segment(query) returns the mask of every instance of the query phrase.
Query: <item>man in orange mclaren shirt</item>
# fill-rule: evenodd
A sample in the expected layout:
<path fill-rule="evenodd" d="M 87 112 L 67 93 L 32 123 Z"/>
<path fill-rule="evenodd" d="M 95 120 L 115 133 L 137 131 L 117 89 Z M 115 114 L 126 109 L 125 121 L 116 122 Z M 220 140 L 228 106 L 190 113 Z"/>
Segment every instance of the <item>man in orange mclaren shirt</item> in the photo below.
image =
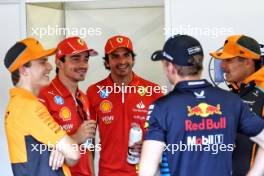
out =
<path fill-rule="evenodd" d="M 106 69 L 110 70 L 109 76 L 103 80 L 89 87 L 87 91 L 88 98 L 91 105 L 90 108 L 91 117 L 96 119 L 99 127 L 99 131 L 101 147 L 99 166 L 99 176 L 137 176 L 137 165 L 132 165 L 127 162 L 128 145 L 129 137 L 129 131 L 132 125 L 136 123 L 144 130 L 144 126 L 147 116 L 148 108 L 150 104 L 161 96 L 166 92 L 166 87 L 161 87 L 140 77 L 133 72 L 132 69 L 135 62 L 135 55 L 131 40 L 125 36 L 116 36 L 109 38 L 105 46 L 105 53 L 104 62 Z M 134 150 L 141 150 L 141 144 L 139 143 L 134 146 Z"/>
<path fill-rule="evenodd" d="M 239 95 L 242 100 L 249 106 L 252 111 L 256 113 L 260 117 L 264 118 L 264 69 L 261 55 L 260 44 L 254 39 L 248 36 L 244 35 L 234 35 L 228 37 L 225 41 L 223 49 L 219 51 L 210 53 L 214 58 L 222 60 L 221 67 L 224 71 L 226 80 L 230 83 L 229 87 L 231 88 L 231 91 Z M 233 176 L 247 175 L 246 174 L 252 166 L 253 166 L 258 147 L 257 144 L 248 139 L 245 135 L 238 133 L 236 141 L 236 147 L 233 154 Z M 259 150 L 263 150 L 260 147 Z"/>
<path fill-rule="evenodd" d="M 53 117 L 60 126 L 81 146 L 81 158 L 77 164 L 73 167 L 69 167 L 73 176 L 89 176 L 94 175 L 93 166 L 93 160 L 92 151 L 85 149 L 83 143 L 88 139 L 94 138 L 96 123 L 94 120 L 90 120 L 89 105 L 87 98 L 83 92 L 78 87 L 78 82 L 84 80 L 88 69 L 88 65 L 89 57 L 97 55 L 96 51 L 88 48 L 87 44 L 80 37 L 69 37 L 60 42 L 57 47 L 56 58 L 56 71 L 57 75 L 48 86 L 42 89 L 39 96 L 40 101 L 46 106 Z"/>
<path fill-rule="evenodd" d="M 66 165 L 63 165 L 65 159 L 67 165 L 75 165 L 80 156 L 78 148 L 76 148 L 77 144 L 60 127 L 53 119 L 45 106 L 39 102 L 37 97 L 41 88 L 49 84 L 49 74 L 52 68 L 47 59 L 51 55 L 55 54 L 55 48 L 49 50 L 45 50 L 40 43 L 40 42 L 33 38 L 26 38 L 26 39 L 19 41 L 10 48 L 5 57 L 4 62 L 6 67 L 11 74 L 12 81 L 15 87 L 10 90 L 10 100 L 6 111 L 5 120 L 5 127 L 7 138 L 12 169 L 14 176 L 71 176 L 69 169 Z"/>

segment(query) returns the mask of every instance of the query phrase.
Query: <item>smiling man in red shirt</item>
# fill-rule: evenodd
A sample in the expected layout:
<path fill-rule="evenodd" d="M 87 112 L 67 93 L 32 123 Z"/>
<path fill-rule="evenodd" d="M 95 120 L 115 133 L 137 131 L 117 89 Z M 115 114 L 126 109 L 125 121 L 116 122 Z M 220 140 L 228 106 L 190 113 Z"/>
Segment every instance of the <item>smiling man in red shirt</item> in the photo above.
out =
<path fill-rule="evenodd" d="M 56 64 L 57 68 L 56 70 L 57 76 L 52 81 L 50 85 L 42 89 L 39 96 L 40 100 L 46 106 L 53 117 L 56 121 L 78 144 L 83 144 L 88 138 L 94 138 L 94 135 L 96 126 L 94 120 L 90 120 L 89 105 L 87 98 L 83 92 L 78 87 L 78 82 L 84 80 L 88 69 L 88 63 L 89 57 L 97 55 L 96 51 L 88 48 L 87 44 L 79 37 L 71 37 L 61 41 L 58 45 L 56 55 Z M 93 168 L 93 161 L 92 152 L 85 148 L 81 145 L 81 159 L 75 166 L 70 168 L 71 172 L 73 176 L 89 176 L 94 175 Z"/>
<path fill-rule="evenodd" d="M 144 132 L 144 125 L 146 120 L 148 107 L 151 103 L 162 95 L 166 91 L 164 86 L 162 90 L 158 85 L 143 79 L 134 73 L 132 69 L 135 61 L 135 57 L 131 40 L 127 37 L 123 36 L 116 36 L 109 38 L 105 46 L 105 67 L 110 70 L 109 76 L 103 80 L 95 84 L 88 88 L 87 93 L 88 99 L 91 104 L 90 109 L 91 117 L 96 119 L 99 127 L 100 141 L 102 149 L 100 153 L 99 170 L 99 176 L 137 176 L 137 165 L 132 165 L 127 162 L 128 145 L 129 137 L 129 130 L 134 123 L 138 124 Z M 136 145 L 134 150 L 141 150 L 141 144 Z"/>

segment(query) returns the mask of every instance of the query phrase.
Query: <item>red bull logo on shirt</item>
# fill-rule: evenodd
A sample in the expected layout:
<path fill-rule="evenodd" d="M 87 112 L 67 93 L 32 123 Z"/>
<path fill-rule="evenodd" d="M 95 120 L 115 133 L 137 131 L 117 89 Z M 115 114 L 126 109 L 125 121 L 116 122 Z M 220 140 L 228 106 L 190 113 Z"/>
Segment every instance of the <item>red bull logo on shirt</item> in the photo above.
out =
<path fill-rule="evenodd" d="M 213 106 L 206 103 L 201 103 L 196 106 L 192 107 L 191 106 L 187 106 L 188 114 L 189 117 L 194 115 L 204 117 L 208 117 L 210 115 L 217 114 L 221 115 L 223 113 L 220 110 L 220 104 L 217 104 L 217 106 Z"/>
<path fill-rule="evenodd" d="M 201 119 L 203 120 L 199 123 L 196 123 L 190 120 L 185 120 L 185 130 L 188 131 L 206 130 L 223 129 L 227 128 L 226 127 L 226 118 L 224 117 L 219 118 L 217 121 L 215 121 L 212 119 Z"/>

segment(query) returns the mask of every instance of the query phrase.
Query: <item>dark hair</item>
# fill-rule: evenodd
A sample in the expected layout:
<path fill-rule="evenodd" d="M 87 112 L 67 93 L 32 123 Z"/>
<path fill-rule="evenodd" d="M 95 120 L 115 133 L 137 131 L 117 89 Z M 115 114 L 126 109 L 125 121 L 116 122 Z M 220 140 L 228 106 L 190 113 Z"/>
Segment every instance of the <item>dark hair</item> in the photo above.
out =
<path fill-rule="evenodd" d="M 109 54 L 105 54 L 104 58 L 103 56 L 104 64 L 104 65 L 107 70 L 111 70 L 109 69 L 111 68 L 106 65 L 109 63 Z M 134 60 L 136 55 L 133 51 L 130 51 L 130 52 L 132 55 L 132 59 Z"/>
<path fill-rule="evenodd" d="M 260 60 L 254 60 L 255 67 L 255 71 L 259 70 L 262 66 L 262 61 Z"/>
<path fill-rule="evenodd" d="M 16 86 L 16 85 L 19 81 L 20 77 L 20 73 L 18 68 L 16 71 L 15 69 L 15 71 L 11 73 L 11 79 L 14 86 Z M 28 68 L 29 67 L 31 66 L 31 62 L 30 61 L 24 64 L 23 65 L 23 66 Z"/>
<path fill-rule="evenodd" d="M 188 76 L 192 76 L 199 75 L 203 69 L 203 56 L 201 55 L 196 55 L 192 56 L 192 57 L 188 59 L 188 63 L 192 64 L 192 66 L 183 66 L 175 65 L 176 70 L 178 75 L 183 77 Z"/>
<path fill-rule="evenodd" d="M 63 62 L 64 64 L 65 60 L 65 56 L 64 56 L 59 59 L 59 60 Z M 56 70 L 55 71 L 57 75 L 59 71 L 59 69 L 56 65 Z"/>

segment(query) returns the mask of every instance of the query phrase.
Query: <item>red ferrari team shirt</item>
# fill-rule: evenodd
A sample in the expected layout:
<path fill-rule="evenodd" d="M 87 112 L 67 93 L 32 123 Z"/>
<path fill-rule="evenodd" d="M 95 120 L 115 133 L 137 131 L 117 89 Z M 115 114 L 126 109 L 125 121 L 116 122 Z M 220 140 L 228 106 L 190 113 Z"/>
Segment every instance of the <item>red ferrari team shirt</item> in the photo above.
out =
<path fill-rule="evenodd" d="M 132 123 L 138 123 L 143 130 L 148 111 L 148 107 L 151 103 L 162 95 L 161 87 L 155 84 L 141 78 L 134 74 L 133 79 L 128 86 L 122 86 L 122 90 L 117 84 L 113 82 L 110 75 L 105 79 L 89 87 L 87 91 L 87 95 L 90 103 L 90 110 L 91 118 L 96 120 L 99 127 L 99 131 L 101 147 L 99 166 L 99 176 L 136 176 L 136 169 L 135 165 L 132 165 L 127 162 L 128 142 L 129 138 L 129 132 Z"/>
<path fill-rule="evenodd" d="M 83 118 L 90 118 L 89 111 L 89 104 L 86 95 L 78 89 L 76 93 L 76 100 L 73 96 L 69 91 L 62 83 L 57 76 L 54 80 L 52 80 L 51 84 L 41 90 L 39 95 L 39 99 L 48 109 L 50 113 L 58 124 L 70 135 L 74 134 L 78 129 L 82 123 L 85 119 Z M 91 176 L 91 169 L 89 161 L 88 152 L 81 152 L 81 157 L 78 163 L 74 166 L 70 168 L 71 172 L 73 176 Z"/>

